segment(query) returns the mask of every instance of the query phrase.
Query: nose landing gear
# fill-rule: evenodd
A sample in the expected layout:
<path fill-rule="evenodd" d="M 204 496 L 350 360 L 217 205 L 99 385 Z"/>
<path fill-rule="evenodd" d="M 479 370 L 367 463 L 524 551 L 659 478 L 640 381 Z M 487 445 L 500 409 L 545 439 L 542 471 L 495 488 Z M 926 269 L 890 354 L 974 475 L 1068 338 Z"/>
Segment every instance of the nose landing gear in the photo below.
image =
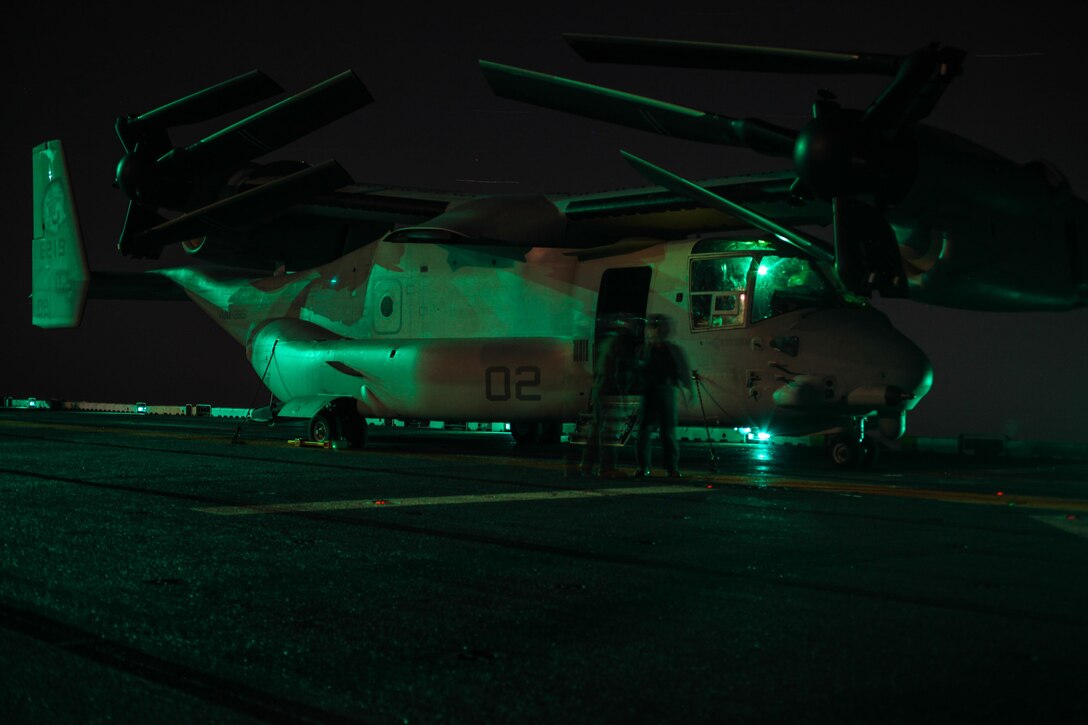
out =
<path fill-rule="evenodd" d="M 827 453 L 832 464 L 837 468 L 842 470 L 873 467 L 876 463 L 879 455 L 879 444 L 874 438 L 865 436 L 865 419 L 857 419 L 851 427 L 847 430 L 829 437 L 827 443 Z"/>

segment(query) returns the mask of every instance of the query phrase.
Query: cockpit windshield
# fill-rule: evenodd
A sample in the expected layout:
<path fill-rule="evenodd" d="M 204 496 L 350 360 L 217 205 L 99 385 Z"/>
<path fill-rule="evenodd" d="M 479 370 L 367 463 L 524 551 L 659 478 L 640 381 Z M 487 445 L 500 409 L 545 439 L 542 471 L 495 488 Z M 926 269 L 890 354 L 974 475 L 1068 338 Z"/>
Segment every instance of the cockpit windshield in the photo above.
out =
<path fill-rule="evenodd" d="M 812 262 L 804 258 L 757 254 L 691 258 L 690 266 L 690 311 L 691 329 L 695 331 L 742 326 L 799 309 L 831 306 L 841 303 L 841 298 L 833 286 Z"/>
<path fill-rule="evenodd" d="M 749 256 L 692 259 L 690 270 L 690 305 L 692 329 L 701 329 L 739 326 L 744 324 L 746 301 L 747 278 L 753 259 Z"/>
<path fill-rule="evenodd" d="M 799 309 L 832 306 L 839 302 L 839 296 L 828 281 L 809 260 L 795 257 L 781 257 L 768 255 L 759 259 L 755 275 L 751 321 L 755 322 Z"/>

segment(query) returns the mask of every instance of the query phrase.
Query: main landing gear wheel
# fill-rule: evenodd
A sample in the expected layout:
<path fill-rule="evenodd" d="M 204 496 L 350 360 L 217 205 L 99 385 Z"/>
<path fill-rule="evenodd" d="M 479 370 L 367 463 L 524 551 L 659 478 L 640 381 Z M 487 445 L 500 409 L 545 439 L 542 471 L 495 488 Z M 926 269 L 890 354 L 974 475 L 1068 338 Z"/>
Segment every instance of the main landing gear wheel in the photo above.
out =
<path fill-rule="evenodd" d="M 310 422 L 308 434 L 311 441 L 322 443 L 332 440 L 334 436 L 333 432 L 334 428 L 330 415 L 324 412 L 319 412 L 313 416 Z"/>
<path fill-rule="evenodd" d="M 520 421 L 511 423 L 511 433 L 516 443 L 520 445 L 552 445 L 560 442 L 562 429 L 562 423 L 557 421 L 538 422 L 534 421 Z"/>
<path fill-rule="evenodd" d="M 366 419 L 358 413 L 353 400 L 338 400 L 325 407 L 311 418 L 308 431 L 310 440 L 321 443 L 344 440 L 353 448 L 362 448 L 365 444 L 367 433 Z"/>
<path fill-rule="evenodd" d="M 543 444 L 553 445 L 559 443 L 561 439 L 562 427 L 562 423 L 555 421 L 550 421 L 539 424 L 541 425 L 540 442 Z"/>
<path fill-rule="evenodd" d="M 340 423 L 341 437 L 349 443 L 352 448 L 364 448 L 367 436 L 367 426 L 366 419 L 359 414 L 356 410 L 351 410 L 344 413 L 340 419 Z"/>

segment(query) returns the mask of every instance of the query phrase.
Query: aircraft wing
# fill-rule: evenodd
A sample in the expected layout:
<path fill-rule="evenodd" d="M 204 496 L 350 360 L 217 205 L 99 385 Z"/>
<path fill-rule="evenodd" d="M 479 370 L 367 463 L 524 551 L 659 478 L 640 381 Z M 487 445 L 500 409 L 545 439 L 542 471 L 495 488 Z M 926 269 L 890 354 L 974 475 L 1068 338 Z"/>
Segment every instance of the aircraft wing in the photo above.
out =
<path fill-rule="evenodd" d="M 633 236 L 675 240 L 695 234 L 754 229 L 753 225 L 740 216 L 711 207 L 659 185 L 577 195 L 479 196 L 352 183 L 331 191 L 315 190 L 321 178 L 310 179 L 307 201 L 287 207 L 252 198 L 247 191 L 163 224 L 148 233 L 158 235 L 157 243 L 184 242 L 187 252 L 214 261 L 257 267 L 285 266 L 289 269 L 301 269 L 332 261 L 345 253 L 383 237 L 388 241 L 523 247 L 537 246 L 582 249 L 602 247 Z M 821 225 L 831 222 L 830 204 L 809 199 L 799 206 L 790 193 L 793 171 L 700 180 L 700 186 L 786 226 Z M 291 191 L 273 189 L 276 184 L 287 186 L 296 183 L 288 178 L 266 183 L 269 199 L 289 200 Z M 323 172 L 336 179 L 336 170 L 313 167 L 304 172 L 318 178 Z M 204 234 L 215 241 L 205 250 Z"/>
<path fill-rule="evenodd" d="M 660 186 L 647 187 L 573 196 L 555 200 L 570 225 L 568 235 L 572 240 L 606 240 L 610 242 L 634 236 L 648 236 L 665 239 L 676 239 L 695 234 L 746 230 L 756 228 L 740 216 L 707 206 L 689 197 Z M 831 220 L 830 204 L 814 200 L 798 203 L 791 193 L 791 186 L 796 177 L 792 170 L 787 171 L 699 180 L 702 187 L 784 225 L 827 225 Z"/>
<path fill-rule="evenodd" d="M 359 187 L 342 190 L 332 205 L 308 207 L 308 214 L 347 214 L 349 209 L 366 221 L 391 221 L 388 211 L 397 210 L 401 224 L 409 215 L 434 210 L 438 214 L 394 229 L 387 237 L 390 241 L 511 246 L 538 246 L 572 248 L 593 248 L 640 235 L 661 239 L 680 239 L 694 234 L 751 229 L 755 227 L 740 216 L 717 210 L 660 185 L 572 195 L 444 198 L 438 195 L 426 196 L 389 189 L 382 190 L 380 197 Z M 787 225 L 825 225 L 831 221 L 831 205 L 810 199 L 799 205 L 789 192 L 796 175 L 791 171 L 709 179 L 699 182 L 705 188 Z"/>

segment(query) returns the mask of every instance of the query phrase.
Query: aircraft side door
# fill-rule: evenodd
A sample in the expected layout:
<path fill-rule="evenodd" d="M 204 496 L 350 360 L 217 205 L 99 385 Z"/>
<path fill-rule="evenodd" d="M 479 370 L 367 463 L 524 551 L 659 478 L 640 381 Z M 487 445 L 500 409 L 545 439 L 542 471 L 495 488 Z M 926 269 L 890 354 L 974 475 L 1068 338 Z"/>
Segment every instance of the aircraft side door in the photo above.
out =
<path fill-rule="evenodd" d="M 625 268 L 613 268 L 605 270 L 602 275 L 597 303 L 596 317 L 598 336 L 610 319 L 620 315 L 628 315 L 638 318 L 645 318 L 652 275 L 652 267 L 648 266 Z"/>

